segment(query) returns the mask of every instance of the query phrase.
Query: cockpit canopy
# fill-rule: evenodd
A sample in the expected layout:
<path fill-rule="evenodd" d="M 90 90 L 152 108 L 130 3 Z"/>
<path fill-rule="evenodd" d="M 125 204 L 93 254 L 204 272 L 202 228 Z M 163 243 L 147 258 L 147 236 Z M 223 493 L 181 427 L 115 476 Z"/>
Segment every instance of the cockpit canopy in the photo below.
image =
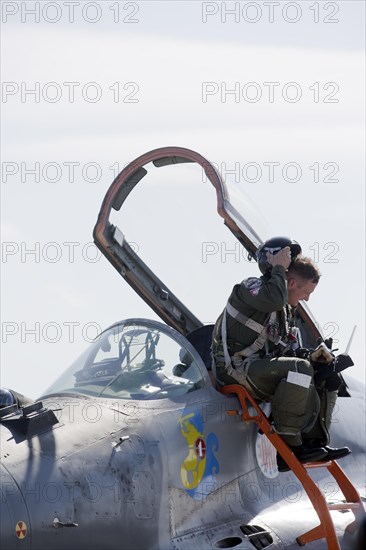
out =
<path fill-rule="evenodd" d="M 173 329 L 158 322 L 141 319 L 131 319 L 115 324 L 102 333 L 90 346 L 46 392 L 47 395 L 64 393 L 81 394 L 98 397 L 140 400 L 170 398 L 178 397 L 203 387 L 205 383 L 205 368 L 200 357 L 186 339 Z"/>
<path fill-rule="evenodd" d="M 204 323 L 194 314 L 193 309 L 197 304 L 186 305 L 188 296 L 182 301 L 173 292 L 142 259 L 139 254 L 129 243 L 124 235 L 125 224 L 128 219 L 136 226 L 140 227 L 139 203 L 135 204 L 135 209 L 129 210 L 130 195 L 138 194 L 136 187 L 143 189 L 139 183 L 143 180 L 149 180 L 149 190 L 152 184 L 159 187 L 162 183 L 164 168 L 190 164 L 200 167 L 205 177 L 212 185 L 216 193 L 216 209 L 227 227 L 246 251 L 249 259 L 256 258 L 257 249 L 263 241 L 254 229 L 251 220 L 251 209 L 248 201 L 243 201 L 240 187 L 227 185 L 213 164 L 196 152 L 182 147 L 163 147 L 145 153 L 126 166 L 113 181 L 104 198 L 93 233 L 94 242 L 118 273 L 164 322 L 186 336 L 203 327 Z M 297 309 L 299 318 L 313 347 L 321 334 L 305 304 L 300 304 Z M 176 205 L 167 203 L 165 210 L 172 210 L 175 216 L 170 226 L 165 224 L 166 212 L 160 214 L 163 220 L 164 234 L 173 233 L 178 224 L 180 233 L 184 233 L 183 227 L 176 221 L 180 219 Z M 156 214 L 156 205 L 140 195 L 140 200 L 147 204 L 150 217 L 149 233 L 155 236 Z M 197 201 L 196 192 L 192 192 L 193 186 L 190 191 L 189 209 L 189 223 L 193 224 L 204 217 L 199 209 L 195 216 L 190 213 Z M 189 272 L 183 267 L 184 275 L 179 277 L 187 288 L 195 278 L 192 274 L 196 272 L 189 256 Z M 149 248 L 150 260 L 155 260 L 157 249 L 166 257 L 166 250 L 162 241 L 157 248 L 154 236 Z M 224 303 L 224 296 L 211 320 L 215 321 Z M 174 175 L 170 173 L 166 183 L 174 181 Z M 182 258 L 178 257 L 177 265 L 183 266 Z M 213 289 L 204 296 L 211 296 L 217 289 Z M 117 226 L 114 216 L 119 211 Z M 132 229 L 129 238 L 135 239 Z M 173 239 L 173 247 L 179 249 Z"/>

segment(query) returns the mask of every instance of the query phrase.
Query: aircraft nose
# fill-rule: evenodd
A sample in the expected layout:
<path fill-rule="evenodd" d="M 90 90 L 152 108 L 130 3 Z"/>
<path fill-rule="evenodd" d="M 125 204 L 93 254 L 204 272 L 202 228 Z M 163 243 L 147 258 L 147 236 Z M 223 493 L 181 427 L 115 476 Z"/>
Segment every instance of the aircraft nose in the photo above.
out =
<path fill-rule="evenodd" d="M 1 490 L 0 495 L 1 499 L 0 504 L 0 547 L 9 550 L 18 549 L 21 544 L 22 549 L 30 549 L 30 527 L 28 511 L 21 493 L 17 485 L 5 466 L 0 464 L 0 484 Z"/>

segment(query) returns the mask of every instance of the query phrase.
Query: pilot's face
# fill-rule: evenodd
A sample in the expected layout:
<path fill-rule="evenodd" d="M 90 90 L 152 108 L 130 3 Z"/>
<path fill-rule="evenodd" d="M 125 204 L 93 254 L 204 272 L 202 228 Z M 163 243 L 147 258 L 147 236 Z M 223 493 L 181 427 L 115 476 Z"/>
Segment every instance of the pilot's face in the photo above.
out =
<path fill-rule="evenodd" d="M 289 278 L 287 286 L 288 292 L 288 303 L 293 306 L 297 306 L 300 300 L 308 301 L 311 294 L 316 288 L 317 284 L 305 279 L 295 277 L 293 278 Z"/>

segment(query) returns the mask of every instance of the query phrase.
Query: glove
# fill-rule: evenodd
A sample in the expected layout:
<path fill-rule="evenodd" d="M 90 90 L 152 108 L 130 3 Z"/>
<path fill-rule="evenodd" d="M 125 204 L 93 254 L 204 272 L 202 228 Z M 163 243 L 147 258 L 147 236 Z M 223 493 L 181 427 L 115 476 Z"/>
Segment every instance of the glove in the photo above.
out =
<path fill-rule="evenodd" d="M 329 384 L 333 386 L 333 381 L 336 382 L 335 375 L 336 375 L 347 368 L 354 365 L 353 361 L 349 355 L 345 353 L 343 353 L 333 359 L 332 363 L 316 363 L 313 365 L 316 370 L 314 376 L 314 382 L 316 386 L 319 386 L 325 379 Z"/>
<path fill-rule="evenodd" d="M 324 341 L 325 345 L 330 349 L 328 350 L 332 350 L 333 344 L 333 339 L 334 338 L 330 337 L 324 340 L 322 338 L 318 338 L 316 343 L 318 347 L 321 343 L 323 343 Z"/>
<path fill-rule="evenodd" d="M 300 347 L 295 350 L 293 350 L 291 349 L 286 351 L 283 355 L 283 356 L 290 357 L 295 357 L 303 359 L 309 359 L 309 355 L 310 353 L 308 349 Z"/>
<path fill-rule="evenodd" d="M 301 347 L 296 350 L 296 357 L 303 359 L 305 359 L 309 360 L 310 350 L 306 348 Z"/>
<path fill-rule="evenodd" d="M 334 355 L 323 341 L 310 355 L 310 360 L 315 369 L 318 365 L 320 366 L 326 364 L 331 364 L 334 359 Z"/>

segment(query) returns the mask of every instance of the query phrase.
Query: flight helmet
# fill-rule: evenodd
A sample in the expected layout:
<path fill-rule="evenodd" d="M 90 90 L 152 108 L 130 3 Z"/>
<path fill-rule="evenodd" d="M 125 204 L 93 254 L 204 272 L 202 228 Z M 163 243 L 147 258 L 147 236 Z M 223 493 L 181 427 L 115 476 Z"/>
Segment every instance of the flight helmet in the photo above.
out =
<path fill-rule="evenodd" d="M 293 260 L 301 254 L 302 250 L 300 245 L 295 240 L 282 236 L 274 237 L 265 241 L 265 243 L 258 248 L 257 253 L 257 260 L 260 271 L 264 274 L 269 274 L 273 266 L 268 262 L 267 256 L 267 252 L 270 252 L 271 254 L 275 254 L 285 247 L 289 245 L 291 252 L 291 259 Z"/>
<path fill-rule="evenodd" d="M 6 388 L 1 388 L 0 391 L 0 409 L 7 407 L 11 405 L 16 404 L 16 400 L 14 396 L 11 391 Z"/>

